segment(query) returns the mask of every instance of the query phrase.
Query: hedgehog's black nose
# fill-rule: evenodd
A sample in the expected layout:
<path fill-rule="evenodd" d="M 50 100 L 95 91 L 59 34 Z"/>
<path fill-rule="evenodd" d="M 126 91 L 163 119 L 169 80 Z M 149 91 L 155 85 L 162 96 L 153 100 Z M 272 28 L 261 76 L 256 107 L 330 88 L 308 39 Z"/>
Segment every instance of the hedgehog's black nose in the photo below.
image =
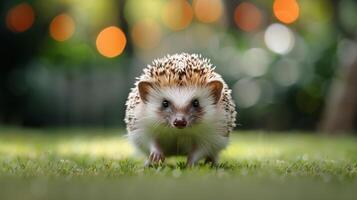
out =
<path fill-rule="evenodd" d="M 187 123 L 188 122 L 184 119 L 175 119 L 175 122 L 174 120 L 173 124 L 176 128 L 180 128 L 181 129 L 186 127 Z"/>

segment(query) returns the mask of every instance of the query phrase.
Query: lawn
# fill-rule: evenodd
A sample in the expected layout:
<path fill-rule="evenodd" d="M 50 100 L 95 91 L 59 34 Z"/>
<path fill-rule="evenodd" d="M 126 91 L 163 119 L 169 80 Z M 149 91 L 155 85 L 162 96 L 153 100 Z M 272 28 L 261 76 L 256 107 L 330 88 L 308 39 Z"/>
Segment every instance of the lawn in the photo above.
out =
<path fill-rule="evenodd" d="M 215 168 L 201 164 L 197 167 L 186 169 L 184 163 L 185 159 L 181 157 L 169 158 L 166 164 L 152 168 L 143 168 L 144 158 L 133 149 L 123 135 L 123 130 L 109 129 L 32 129 L 0 128 L 0 199 L 97 199 L 101 198 L 112 199 L 235 199 L 243 198 L 256 199 L 357 199 L 357 138 L 352 136 L 330 137 L 314 134 L 294 132 L 282 132 L 278 133 L 261 131 L 237 132 L 232 135 L 230 145 L 222 154 L 219 167 Z"/>

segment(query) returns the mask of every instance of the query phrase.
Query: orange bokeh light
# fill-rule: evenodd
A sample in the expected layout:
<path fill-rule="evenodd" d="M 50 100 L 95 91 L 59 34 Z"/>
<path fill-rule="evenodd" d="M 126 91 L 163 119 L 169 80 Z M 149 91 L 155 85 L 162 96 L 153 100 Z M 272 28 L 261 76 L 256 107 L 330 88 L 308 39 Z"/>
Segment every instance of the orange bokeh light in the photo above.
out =
<path fill-rule="evenodd" d="M 127 42 L 126 37 L 123 31 L 119 28 L 115 26 L 111 26 L 102 30 L 98 35 L 96 41 L 96 46 L 99 53 L 106 57 L 112 58 L 117 56 L 121 54 L 123 51 L 125 47 Z"/>
<path fill-rule="evenodd" d="M 276 17 L 282 22 L 287 24 L 292 23 L 298 19 L 299 15 L 299 6 L 296 0 L 275 0 L 273 6 L 273 10 Z"/>
<path fill-rule="evenodd" d="M 75 30 L 75 23 L 73 19 L 67 14 L 59 14 L 61 15 L 57 15 L 51 22 L 50 27 L 50 34 L 52 38 L 58 41 L 64 41 L 69 39 L 73 34 Z"/>
<path fill-rule="evenodd" d="M 237 26 L 243 30 L 248 32 L 257 30 L 261 25 L 262 23 L 262 14 L 261 12 L 254 4 L 246 2 L 244 2 L 237 6 L 234 13 L 234 19 Z"/>
<path fill-rule="evenodd" d="M 193 16 L 193 12 L 190 4 L 185 0 L 169 0 L 165 5 L 163 9 L 162 17 L 164 24 L 170 28 L 171 29 L 176 31 L 181 30 L 185 28 L 191 23 Z"/>
<path fill-rule="evenodd" d="M 220 19 L 221 15 L 222 15 L 223 5 L 221 1 L 222 0 L 194 0 L 193 3 L 195 14 L 198 20 L 205 23 L 210 23 L 215 22 Z"/>
<path fill-rule="evenodd" d="M 27 3 L 21 3 L 14 7 L 9 10 L 6 17 L 6 22 L 7 26 L 11 31 L 16 32 L 23 32 L 27 30 L 33 25 L 35 18 L 35 16 L 33 8 Z"/>
<path fill-rule="evenodd" d="M 150 49 L 158 45 L 159 42 L 161 38 L 161 30 L 160 25 L 156 22 L 152 20 L 147 19 L 147 20 L 140 21 L 136 23 L 135 24 L 132 29 L 131 34 L 132 39 L 135 45 L 143 49 Z"/>

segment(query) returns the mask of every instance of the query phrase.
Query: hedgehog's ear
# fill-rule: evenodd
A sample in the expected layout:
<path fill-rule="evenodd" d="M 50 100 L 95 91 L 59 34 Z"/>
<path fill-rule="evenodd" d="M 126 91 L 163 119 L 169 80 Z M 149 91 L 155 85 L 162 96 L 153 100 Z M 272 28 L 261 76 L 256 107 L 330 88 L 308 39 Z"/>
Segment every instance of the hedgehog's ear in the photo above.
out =
<path fill-rule="evenodd" d="M 207 87 L 209 88 L 214 99 L 214 104 L 217 104 L 219 101 L 221 97 L 223 87 L 223 83 L 221 81 L 217 80 L 212 80 L 214 81 L 211 81 L 207 83 Z"/>
<path fill-rule="evenodd" d="M 138 87 L 140 98 L 144 101 L 142 102 L 146 103 L 148 99 L 146 98 L 148 98 L 149 90 L 153 88 L 152 84 L 150 82 L 146 81 L 141 81 L 138 83 Z"/>

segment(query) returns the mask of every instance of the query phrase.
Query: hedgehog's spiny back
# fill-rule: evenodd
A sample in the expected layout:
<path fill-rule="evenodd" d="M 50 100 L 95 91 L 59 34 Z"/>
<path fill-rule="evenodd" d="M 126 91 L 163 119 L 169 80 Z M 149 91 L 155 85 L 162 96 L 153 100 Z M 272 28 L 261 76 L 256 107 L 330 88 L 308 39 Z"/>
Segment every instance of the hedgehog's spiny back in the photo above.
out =
<path fill-rule="evenodd" d="M 144 70 L 144 74 L 140 76 L 139 81 L 149 81 L 159 85 L 160 86 L 166 86 L 177 85 L 181 86 L 204 85 L 210 80 L 215 79 L 220 79 L 220 76 L 213 71 L 214 69 L 207 59 L 202 59 L 200 55 L 183 53 L 181 54 L 177 54 L 159 59 L 153 61 L 152 65 L 148 65 Z"/>

